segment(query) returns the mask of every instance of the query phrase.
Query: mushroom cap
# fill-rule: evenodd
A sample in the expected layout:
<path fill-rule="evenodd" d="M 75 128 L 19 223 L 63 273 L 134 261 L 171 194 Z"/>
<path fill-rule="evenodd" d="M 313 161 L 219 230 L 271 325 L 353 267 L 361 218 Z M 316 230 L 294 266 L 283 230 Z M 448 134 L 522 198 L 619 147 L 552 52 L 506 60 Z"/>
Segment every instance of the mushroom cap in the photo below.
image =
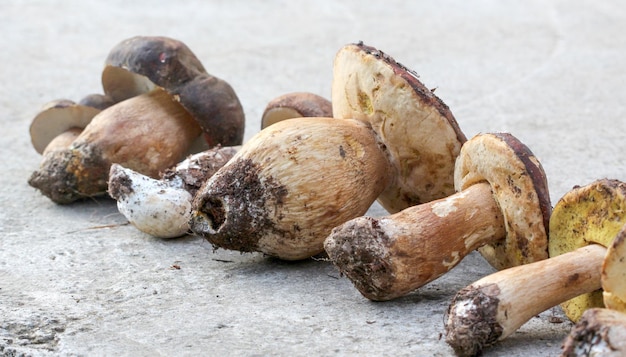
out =
<path fill-rule="evenodd" d="M 557 256 L 572 251 L 590 244 L 599 244 L 605 247 L 609 247 L 626 222 L 626 184 L 617 180 L 601 179 L 584 186 L 577 186 L 565 194 L 555 205 L 550 221 L 550 232 L 549 251 L 550 257 Z M 592 307 L 603 307 L 601 290 L 590 293 L 581 295 L 560 304 L 566 315 L 573 321 L 577 321 L 585 310 Z"/>
<path fill-rule="evenodd" d="M 206 138 L 211 146 L 218 144 L 229 146 L 242 144 L 244 132 L 244 112 L 236 94 L 230 85 L 224 81 L 207 73 L 202 64 L 191 50 L 183 43 L 177 40 L 165 37 L 156 37 L 136 36 L 121 42 L 112 49 L 107 57 L 102 75 L 102 83 L 105 93 L 117 102 L 151 91 L 156 87 L 162 87 L 194 117 L 207 135 Z"/>
<path fill-rule="evenodd" d="M 529 263 L 547 258 L 548 232 L 551 208 L 546 175 L 540 163 L 529 148 L 512 135 L 507 133 L 489 133 L 476 135 L 465 143 L 457 160 L 454 174 L 456 190 L 461 191 L 476 183 L 487 182 L 490 186 L 495 200 L 501 209 L 507 234 L 505 238 L 484 246 L 478 249 L 485 259 L 494 267 L 500 270 L 510 267 Z"/>
<path fill-rule="evenodd" d="M 115 104 L 115 101 L 110 96 L 102 94 L 97 93 L 93 93 L 86 96 L 80 100 L 78 104 L 87 106 L 103 110 Z"/>
<path fill-rule="evenodd" d="M 91 121 L 93 117 L 102 110 L 90 106 L 79 104 L 67 99 L 60 99 L 46 103 L 32 121 L 29 130 L 32 144 L 36 151 L 41 154 L 48 145 L 54 138 L 70 129 L 75 128 L 84 129 Z"/>
<path fill-rule="evenodd" d="M 267 105 L 262 116 L 261 125 L 262 129 L 277 122 L 287 119 L 302 117 L 332 117 L 332 106 L 329 100 L 317 94 L 306 92 L 294 92 L 284 94 L 271 100 Z"/>
<path fill-rule="evenodd" d="M 611 309 L 626 312 L 626 224 L 618 233 L 608 248 L 604 262 L 603 262 L 601 279 L 603 291 L 603 301 L 605 306 Z"/>
<path fill-rule="evenodd" d="M 453 173 L 455 160 L 462 145 L 466 140 L 449 108 L 430 90 L 419 81 L 416 74 L 402 65 L 386 54 L 374 48 L 359 43 L 346 45 L 337 52 L 334 62 L 331 100 L 334 118 L 352 118 L 368 121 L 386 147 L 387 154 L 396 171 L 396 177 L 378 199 L 382 206 L 392 214 L 407 207 L 445 197 L 454 193 Z"/>

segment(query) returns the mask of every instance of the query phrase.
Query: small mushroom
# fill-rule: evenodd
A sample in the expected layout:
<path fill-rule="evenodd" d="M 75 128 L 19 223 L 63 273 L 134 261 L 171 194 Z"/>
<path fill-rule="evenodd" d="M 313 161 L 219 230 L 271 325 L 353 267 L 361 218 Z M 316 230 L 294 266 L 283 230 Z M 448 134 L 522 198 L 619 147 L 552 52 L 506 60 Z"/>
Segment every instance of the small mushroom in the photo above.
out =
<path fill-rule="evenodd" d="M 509 336 L 532 317 L 560 303 L 569 319 L 576 322 L 587 308 L 602 307 L 601 278 L 601 267 L 607 253 L 606 248 L 626 224 L 626 184 L 616 180 L 601 179 L 582 187 L 576 187 L 564 195 L 555 206 L 550 221 L 549 259 L 500 271 L 484 277 L 458 292 L 449 307 L 445 321 L 446 340 L 460 356 L 476 355 L 483 349 Z"/>
<path fill-rule="evenodd" d="M 106 96 L 98 94 L 92 94 L 87 96 L 77 103 L 67 99 L 55 100 L 44 105 L 42 109 L 35 117 L 31 123 L 29 130 L 33 146 L 38 153 L 45 155 L 49 152 L 64 149 L 68 147 L 99 112 L 112 104 L 112 99 Z"/>
<path fill-rule="evenodd" d="M 316 94 L 307 92 L 291 92 L 272 99 L 267 105 L 262 115 L 261 124 L 261 129 L 280 121 L 287 119 L 302 117 L 332 117 L 332 106 L 329 100 Z"/>
<path fill-rule="evenodd" d="M 240 153 L 209 180 L 194 200 L 192 231 L 208 239 L 214 246 L 247 252 L 254 251 L 287 260 L 304 259 L 323 252 L 323 241 L 333 227 L 350 219 L 363 215 L 377 198 L 385 202 L 388 209 L 394 209 L 452 191 L 452 171 L 456 155 L 465 139 L 448 108 L 418 80 L 415 74 L 375 49 L 359 44 L 345 46 L 338 53 L 333 67 L 332 105 L 334 118 L 293 118 L 268 126 L 242 147 Z M 423 194 L 423 188 L 433 188 L 431 193 Z M 360 105 L 359 99 L 370 104 L 366 106 Z M 416 184 L 414 190 L 404 183 Z"/>
<path fill-rule="evenodd" d="M 464 144 L 458 157 L 454 174 L 457 192 L 449 197 L 410 207 L 387 217 L 358 217 L 335 228 L 325 241 L 325 250 L 340 272 L 349 278 L 362 295 L 372 300 L 389 300 L 406 294 L 439 277 L 457 265 L 471 251 L 478 249 L 493 267 L 501 269 L 547 258 L 547 228 L 551 208 L 545 174 L 539 162 L 528 148 L 509 133 L 478 134 Z"/>
<path fill-rule="evenodd" d="M 115 163 L 156 179 L 159 173 L 184 159 L 193 143 L 202 135 L 210 146 L 217 145 L 230 146 L 242 144 L 244 115 L 238 99 L 231 87 L 225 82 L 208 74 L 199 61 L 186 45 L 176 40 L 163 37 L 133 37 L 115 46 L 108 55 L 102 77 L 104 91 L 116 103 L 96 115 L 69 148 L 46 155 L 39 169 L 29 178 L 29 184 L 57 203 L 64 204 L 83 198 L 106 194 L 110 165 Z"/>
<path fill-rule="evenodd" d="M 603 292 L 603 300 L 605 308 L 596 307 L 587 309 L 572 329 L 564 341 L 562 356 L 566 357 L 583 356 L 626 356 L 626 306 L 625 302 L 626 296 L 626 224 L 618 234 L 608 248 L 602 265 L 601 280 Z"/>
<path fill-rule="evenodd" d="M 202 185 L 207 180 L 221 167 L 237 153 L 238 147 L 216 147 L 193 155 L 165 172 L 159 180 L 151 178 L 117 164 L 111 166 L 109 177 L 108 188 L 109 195 L 116 200 L 118 209 L 128 220 L 131 224 L 141 231 L 159 238 L 170 238 L 179 237 L 189 232 L 189 221 L 191 217 L 191 205 L 193 198 Z"/>

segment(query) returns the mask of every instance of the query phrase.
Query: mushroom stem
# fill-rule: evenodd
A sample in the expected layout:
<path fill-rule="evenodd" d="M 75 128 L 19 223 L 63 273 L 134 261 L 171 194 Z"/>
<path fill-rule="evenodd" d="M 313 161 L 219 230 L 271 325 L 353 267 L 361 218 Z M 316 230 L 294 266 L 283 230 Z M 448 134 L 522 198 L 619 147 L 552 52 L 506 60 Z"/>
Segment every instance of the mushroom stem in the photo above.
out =
<path fill-rule="evenodd" d="M 485 183 L 478 183 L 449 197 L 405 209 L 393 215 L 379 218 L 359 217 L 335 228 L 325 241 L 325 249 L 331 259 L 343 274 L 347 276 L 364 296 L 372 300 L 388 300 L 405 294 L 433 280 L 447 272 L 459 263 L 463 257 L 484 244 L 502 239 L 506 234 L 503 217 L 489 185 Z"/>
<path fill-rule="evenodd" d="M 194 199 L 191 227 L 193 232 L 204 237 L 217 247 L 245 252 L 256 251 L 285 260 L 305 259 L 322 252 L 324 239 L 334 227 L 350 219 L 363 215 L 390 182 L 390 163 L 369 123 L 350 119 L 339 120 L 331 118 L 294 118 L 275 123 L 258 133 L 245 144 L 240 151 L 203 186 Z"/>
<path fill-rule="evenodd" d="M 617 357 L 626 355 L 626 313 L 604 308 L 592 308 L 585 311 L 579 321 L 572 329 L 563 344 L 562 357 L 589 356 Z"/>
<path fill-rule="evenodd" d="M 499 271 L 477 281 L 457 293 L 448 310 L 445 322 L 446 341 L 459 356 L 473 356 L 479 354 L 483 348 L 509 336 L 532 317 L 562 302 L 584 293 L 596 290 L 601 287 L 601 268 L 607 249 L 599 244 L 592 244 L 568 253 L 548 259 Z"/>
<path fill-rule="evenodd" d="M 57 203 L 68 203 L 86 197 L 106 194 L 109 170 L 112 163 L 116 163 L 151 177 L 156 178 L 160 172 L 182 160 L 187 148 L 201 133 L 200 127 L 186 111 L 163 90 L 156 89 L 151 92 L 127 99 L 100 112 L 67 149 L 48 153 L 44 158 L 38 171 L 34 172 L 29 180 L 29 184 Z"/>

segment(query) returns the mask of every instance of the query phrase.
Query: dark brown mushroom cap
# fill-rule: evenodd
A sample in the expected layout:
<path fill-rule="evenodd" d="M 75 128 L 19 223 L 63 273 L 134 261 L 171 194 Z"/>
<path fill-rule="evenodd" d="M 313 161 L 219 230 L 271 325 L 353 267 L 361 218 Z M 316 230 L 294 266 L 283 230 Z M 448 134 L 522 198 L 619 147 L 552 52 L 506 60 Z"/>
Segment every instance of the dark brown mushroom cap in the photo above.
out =
<path fill-rule="evenodd" d="M 378 199 L 382 206 L 390 212 L 395 213 L 407 207 L 445 197 L 454 193 L 453 173 L 455 160 L 466 139 L 446 104 L 420 82 L 416 74 L 386 54 L 372 47 L 359 43 L 345 46 L 339 50 L 335 58 L 333 72 L 332 95 L 333 117 L 338 118 L 352 118 L 368 121 L 386 146 L 386 150 L 396 172 L 394 180 Z"/>
<path fill-rule="evenodd" d="M 494 198 L 501 209 L 507 234 L 506 238 L 479 248 L 480 252 L 492 266 L 499 270 L 548 258 L 548 235 L 551 206 L 546 175 L 539 161 L 526 145 L 509 133 L 489 133 L 477 135 L 465 143 L 457 160 L 455 170 L 455 184 L 457 191 L 461 191 L 476 183 L 487 182 L 491 187 Z"/>
<path fill-rule="evenodd" d="M 241 144 L 244 132 L 244 112 L 237 96 L 231 86 L 224 81 L 207 73 L 202 64 L 191 50 L 183 43 L 177 40 L 165 37 L 150 37 L 138 36 L 123 41 L 113 48 L 107 57 L 102 75 L 102 82 L 105 93 L 118 102 L 150 91 L 156 87 L 162 87 L 189 112 L 198 122 L 213 145 L 218 144 L 232 146 Z"/>

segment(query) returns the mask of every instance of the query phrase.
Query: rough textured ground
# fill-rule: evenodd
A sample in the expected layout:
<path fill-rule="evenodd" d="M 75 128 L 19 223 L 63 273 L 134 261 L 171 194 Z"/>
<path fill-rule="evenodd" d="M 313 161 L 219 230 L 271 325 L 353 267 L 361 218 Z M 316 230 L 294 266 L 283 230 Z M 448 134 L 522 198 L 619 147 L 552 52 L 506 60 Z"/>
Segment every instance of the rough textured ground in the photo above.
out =
<path fill-rule="evenodd" d="M 63 1 L 7 0 L 0 3 L 0 24 L 4 45 L 0 55 L 0 107 L 2 172 L 0 180 L 0 355 L 290 355 L 394 355 L 447 356 L 453 354 L 442 338 L 444 311 L 456 291 L 493 270 L 475 253 L 446 276 L 401 299 L 383 303 L 368 302 L 326 261 L 281 262 L 258 255 L 216 250 L 197 236 L 165 241 L 147 236 L 128 225 L 109 198 L 63 206 L 55 205 L 25 183 L 41 158 L 30 146 L 28 126 L 41 104 L 60 97 L 77 100 L 87 93 L 100 92 L 100 71 L 108 50 L 123 39 L 137 35 L 165 35 L 185 41 L 210 72 L 230 82 L 239 95 L 247 114 L 246 140 L 258 130 L 263 107 L 273 97 L 291 91 L 308 91 L 329 97 L 333 55 L 344 44 L 361 40 L 390 54 L 412 70 L 449 105 L 468 137 L 487 131 L 509 131 L 525 142 L 544 163 L 554 203 L 571 187 L 604 177 L 626 180 L 624 79 L 626 6 L 609 1 L 384 1 L 262 1 Z M 532 319 L 512 336 L 486 352 L 486 356 L 556 355 L 571 323 L 553 323 L 564 317 L 557 307 Z M 376 205 L 369 214 L 384 214 Z"/>

